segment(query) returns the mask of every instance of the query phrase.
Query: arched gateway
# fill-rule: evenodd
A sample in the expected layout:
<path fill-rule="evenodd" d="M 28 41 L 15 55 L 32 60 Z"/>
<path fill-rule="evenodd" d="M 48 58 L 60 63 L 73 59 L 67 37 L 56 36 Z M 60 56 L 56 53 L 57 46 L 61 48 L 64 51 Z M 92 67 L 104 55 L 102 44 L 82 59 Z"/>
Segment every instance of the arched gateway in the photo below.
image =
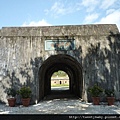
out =
<path fill-rule="evenodd" d="M 51 93 L 51 78 L 53 73 L 60 70 L 66 72 L 69 77 L 69 91 L 80 98 L 86 101 L 90 101 L 91 97 L 88 92 L 88 88 L 92 86 L 96 83 L 104 89 L 114 89 L 116 99 L 119 99 L 120 95 L 120 37 L 120 33 L 116 25 L 112 24 L 97 24 L 93 25 L 77 25 L 55 26 L 49 26 L 27 27 L 3 27 L 0 31 L 0 92 L 0 102 L 7 102 L 7 96 L 6 89 L 12 87 L 13 87 L 17 90 L 21 88 L 21 87 L 25 85 L 30 87 L 32 91 L 31 102 L 35 103 L 39 101 Z M 106 99 L 105 96 L 102 98 Z"/>
<path fill-rule="evenodd" d="M 51 89 L 51 77 L 53 73 L 59 70 L 65 71 L 68 74 L 70 82 L 69 88 L 70 92 L 74 94 L 79 97 L 82 97 L 83 84 L 82 69 L 81 65 L 80 64 L 77 60 L 70 56 L 68 55 L 60 54 L 58 55 L 54 55 L 50 56 L 47 60 L 45 60 L 40 68 L 39 73 L 39 100 L 40 100 L 50 93 Z"/>

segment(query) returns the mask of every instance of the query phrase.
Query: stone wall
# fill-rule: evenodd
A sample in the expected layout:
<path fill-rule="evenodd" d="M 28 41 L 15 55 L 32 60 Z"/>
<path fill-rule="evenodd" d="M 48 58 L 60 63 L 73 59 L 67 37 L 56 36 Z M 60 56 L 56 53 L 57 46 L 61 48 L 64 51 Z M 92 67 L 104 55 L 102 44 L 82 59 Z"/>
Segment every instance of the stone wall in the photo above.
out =
<path fill-rule="evenodd" d="M 82 25 L 58 26 L 36 27 L 8 27 L 0 29 L 0 92 L 0 102 L 6 102 L 6 94 L 5 89 L 11 86 L 15 86 L 18 90 L 23 84 L 31 86 L 33 92 L 32 97 L 33 101 L 37 100 L 39 86 L 38 85 L 38 75 L 39 69 L 41 65 L 46 59 L 52 55 L 61 54 L 67 54 L 73 57 L 82 65 L 83 71 L 83 84 L 85 91 L 84 96 L 87 100 L 87 88 L 97 82 L 100 85 L 104 88 L 114 88 L 116 95 L 116 99 L 119 99 L 120 91 L 120 35 L 117 26 L 113 24 L 108 25 Z M 66 36 L 69 40 L 74 38 L 76 47 L 75 46 L 75 50 L 65 51 L 45 51 L 45 39 L 66 39 Z"/>

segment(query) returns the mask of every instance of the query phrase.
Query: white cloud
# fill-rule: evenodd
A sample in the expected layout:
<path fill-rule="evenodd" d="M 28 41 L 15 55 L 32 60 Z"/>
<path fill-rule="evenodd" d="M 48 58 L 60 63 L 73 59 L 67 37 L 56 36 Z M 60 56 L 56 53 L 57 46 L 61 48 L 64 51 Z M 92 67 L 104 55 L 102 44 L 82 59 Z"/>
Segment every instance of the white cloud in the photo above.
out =
<path fill-rule="evenodd" d="M 104 17 L 98 22 L 96 23 L 105 24 L 116 24 L 118 27 L 120 32 L 120 9 L 117 10 L 113 12 L 112 12 L 106 16 Z"/>
<path fill-rule="evenodd" d="M 87 8 L 86 10 L 87 12 L 91 12 L 94 11 L 94 10 L 99 3 L 99 0 L 82 0 L 81 6 L 82 5 Z"/>
<path fill-rule="evenodd" d="M 91 4 L 94 5 L 98 4 L 98 2 L 99 0 L 98 1 L 94 0 L 82 0 L 82 5 L 86 6 L 87 7 L 91 5 Z"/>
<path fill-rule="evenodd" d="M 101 4 L 100 8 L 105 9 L 107 9 L 114 4 L 117 0 L 103 0 L 102 4 Z"/>
<path fill-rule="evenodd" d="M 63 4 L 59 2 L 55 2 L 53 6 L 51 7 L 51 11 L 53 11 L 53 13 L 59 15 L 60 14 L 64 14 L 65 12 L 64 4 Z"/>
<path fill-rule="evenodd" d="M 23 26 L 51 26 L 51 24 L 47 23 L 43 18 L 41 21 L 37 21 L 36 23 L 36 21 L 32 21 L 28 23 L 27 22 L 23 23 L 22 27 Z"/>
<path fill-rule="evenodd" d="M 116 10 L 114 9 L 108 9 L 106 12 L 107 15 L 112 13 Z"/>
<path fill-rule="evenodd" d="M 85 23 L 91 23 L 96 20 L 99 16 L 97 13 L 92 13 L 94 14 L 91 14 L 85 17 Z"/>
<path fill-rule="evenodd" d="M 59 1 L 57 3 L 56 1 L 53 5 L 53 7 L 52 5 L 50 9 L 46 9 L 45 11 L 46 15 L 50 15 L 48 14 L 52 15 L 52 17 L 56 18 L 62 15 L 64 15 L 72 13 L 77 11 L 81 9 L 80 6 L 80 4 L 78 3 L 68 2 L 64 2 L 64 3 Z"/>
<path fill-rule="evenodd" d="M 65 7 L 65 5 L 63 3 L 59 2 L 55 2 L 51 8 L 50 9 L 46 9 L 45 11 L 47 15 L 50 14 L 52 14 L 52 18 L 53 17 L 57 18 L 59 15 L 63 15 L 69 12 L 67 7 Z"/>

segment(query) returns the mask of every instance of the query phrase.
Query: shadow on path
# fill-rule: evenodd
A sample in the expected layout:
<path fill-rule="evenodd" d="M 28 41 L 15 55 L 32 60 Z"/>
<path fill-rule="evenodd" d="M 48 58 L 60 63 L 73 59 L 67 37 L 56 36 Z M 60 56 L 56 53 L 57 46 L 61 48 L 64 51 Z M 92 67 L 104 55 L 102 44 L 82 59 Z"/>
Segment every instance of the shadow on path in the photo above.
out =
<path fill-rule="evenodd" d="M 78 99 L 78 97 L 77 97 L 73 94 L 69 92 L 71 91 L 67 90 L 51 90 L 51 93 L 44 98 L 44 100 L 48 100 L 57 99 Z"/>

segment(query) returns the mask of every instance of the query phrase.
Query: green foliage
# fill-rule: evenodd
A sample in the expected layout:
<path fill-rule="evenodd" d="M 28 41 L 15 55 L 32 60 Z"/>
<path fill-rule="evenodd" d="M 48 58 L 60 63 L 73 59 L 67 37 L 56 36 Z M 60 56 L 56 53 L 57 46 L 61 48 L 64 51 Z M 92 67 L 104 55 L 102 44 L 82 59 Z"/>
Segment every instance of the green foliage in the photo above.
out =
<path fill-rule="evenodd" d="M 105 89 L 105 94 L 109 97 L 115 96 L 114 95 L 114 90 L 112 89 Z"/>
<path fill-rule="evenodd" d="M 100 95 L 103 91 L 103 89 L 99 86 L 95 84 L 93 87 L 88 88 L 88 92 L 94 97 L 99 97 Z"/>
<path fill-rule="evenodd" d="M 15 97 L 17 93 L 15 89 L 13 88 L 8 88 L 7 90 L 7 94 L 8 96 Z"/>
<path fill-rule="evenodd" d="M 32 91 L 31 91 L 30 87 L 25 87 L 25 86 L 21 88 L 18 92 L 18 94 L 20 94 L 22 98 L 30 98 L 31 94 Z"/>
<path fill-rule="evenodd" d="M 54 73 L 53 76 L 54 77 L 59 76 L 57 77 L 62 77 L 67 75 L 66 72 L 59 70 L 59 71 Z"/>

